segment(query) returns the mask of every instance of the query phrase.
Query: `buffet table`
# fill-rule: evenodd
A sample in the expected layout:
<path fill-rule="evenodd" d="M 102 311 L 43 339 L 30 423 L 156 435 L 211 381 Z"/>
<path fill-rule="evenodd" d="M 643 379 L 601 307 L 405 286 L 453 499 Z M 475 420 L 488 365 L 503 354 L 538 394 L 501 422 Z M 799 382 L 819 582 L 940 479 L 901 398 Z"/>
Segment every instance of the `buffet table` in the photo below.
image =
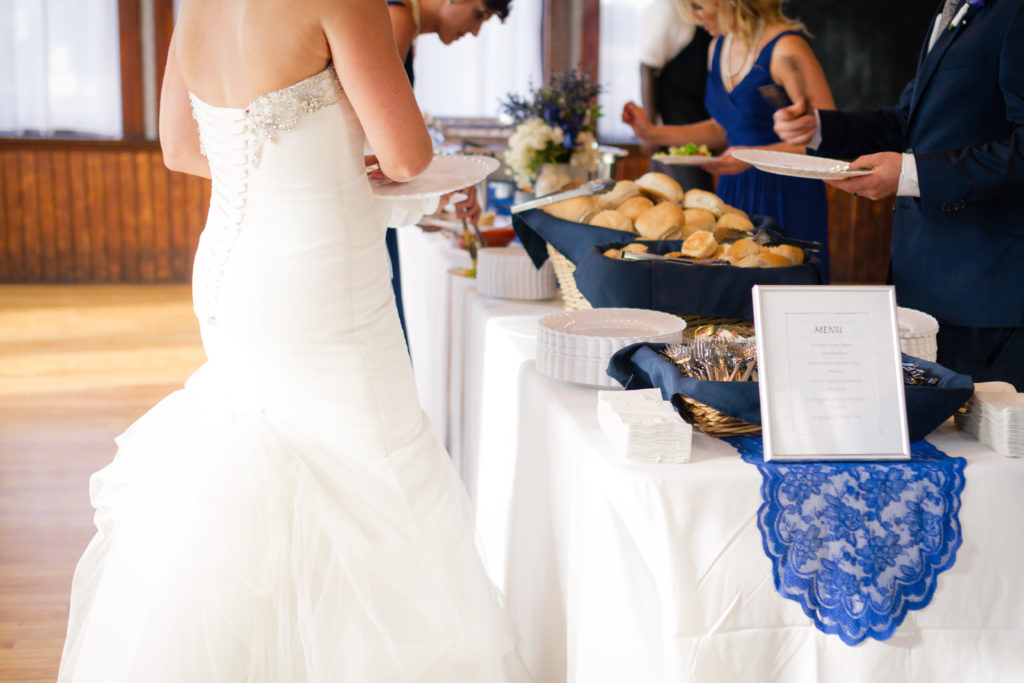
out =
<path fill-rule="evenodd" d="M 638 465 L 626 461 L 602 432 L 596 420 L 597 391 L 540 376 L 533 367 L 532 337 L 538 317 L 561 309 L 560 302 L 489 301 L 461 282 L 461 307 L 449 304 L 444 319 L 431 314 L 438 335 L 460 336 L 459 354 L 447 354 L 448 369 L 450 402 L 462 411 L 448 413 L 449 443 L 457 445 L 457 463 L 474 503 L 483 558 L 521 634 L 521 654 L 538 682 L 817 681 L 911 680 L 916 681 L 1012 681 L 1024 678 L 1024 587 L 1018 567 L 1024 558 L 1024 462 L 1003 457 L 945 425 L 928 438 L 939 450 L 968 459 L 960 518 L 964 540 L 953 568 L 941 574 L 931 604 L 909 614 L 891 639 L 847 646 L 837 637 L 819 632 L 797 604 L 777 594 L 756 521 L 762 476 L 726 443 L 696 433 L 689 465 Z"/>

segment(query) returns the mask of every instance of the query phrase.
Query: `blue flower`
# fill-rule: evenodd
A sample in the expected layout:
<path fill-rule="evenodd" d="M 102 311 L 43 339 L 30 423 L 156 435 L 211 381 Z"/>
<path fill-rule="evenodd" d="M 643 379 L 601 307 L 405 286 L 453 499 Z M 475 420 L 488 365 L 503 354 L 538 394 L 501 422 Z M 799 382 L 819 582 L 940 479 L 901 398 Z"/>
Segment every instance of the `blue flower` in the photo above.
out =
<path fill-rule="evenodd" d="M 823 540 L 819 538 L 819 530 L 817 526 L 811 525 L 803 530 L 796 530 L 792 538 L 792 542 L 788 554 L 790 567 L 799 572 L 806 563 L 816 559 L 819 551 L 823 545 Z"/>
<path fill-rule="evenodd" d="M 826 475 L 814 467 L 805 468 L 793 468 L 788 471 L 785 478 L 780 487 L 780 492 L 784 494 L 799 506 L 813 495 L 819 494 L 822 486 L 826 480 Z"/>
<path fill-rule="evenodd" d="M 834 538 L 844 540 L 854 544 L 856 531 L 864 528 L 864 516 L 859 509 L 843 504 L 841 500 L 832 496 L 825 496 L 828 505 L 823 511 L 823 517 L 829 529 L 830 535 Z"/>
<path fill-rule="evenodd" d="M 902 550 L 898 535 L 891 531 L 885 536 L 870 536 L 865 546 L 857 549 L 856 553 L 859 558 L 859 564 L 867 576 L 877 578 L 885 569 L 894 565 Z"/>
<path fill-rule="evenodd" d="M 882 467 L 874 469 L 868 473 L 868 478 L 864 481 L 860 482 L 859 487 L 862 493 L 864 501 L 869 508 L 879 512 L 892 502 L 899 500 L 902 493 L 907 487 L 907 482 L 904 478 L 905 473 L 902 468 L 889 468 Z"/>

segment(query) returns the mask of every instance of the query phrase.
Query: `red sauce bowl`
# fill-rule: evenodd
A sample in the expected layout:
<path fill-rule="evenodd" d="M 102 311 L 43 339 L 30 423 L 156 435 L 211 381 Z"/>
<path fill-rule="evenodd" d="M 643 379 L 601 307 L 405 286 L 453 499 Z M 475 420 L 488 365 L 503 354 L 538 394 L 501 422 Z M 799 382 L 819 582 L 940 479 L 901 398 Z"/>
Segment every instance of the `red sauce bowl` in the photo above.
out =
<path fill-rule="evenodd" d="M 503 247 L 508 245 L 515 237 L 515 232 L 513 228 L 509 227 L 505 228 L 481 228 L 481 232 L 486 246 L 491 247 Z M 458 242 L 460 248 L 466 249 L 464 237 L 460 235 Z"/>

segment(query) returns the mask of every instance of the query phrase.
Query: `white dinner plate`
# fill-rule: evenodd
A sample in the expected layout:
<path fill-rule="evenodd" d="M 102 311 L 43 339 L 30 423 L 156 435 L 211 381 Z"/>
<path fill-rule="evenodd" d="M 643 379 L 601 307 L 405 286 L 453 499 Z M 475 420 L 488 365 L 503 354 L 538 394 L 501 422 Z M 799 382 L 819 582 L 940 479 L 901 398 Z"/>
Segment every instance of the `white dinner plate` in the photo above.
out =
<path fill-rule="evenodd" d="M 850 178 L 871 173 L 869 169 L 850 170 L 848 162 L 836 159 L 758 149 L 737 149 L 732 151 L 732 156 L 761 170 L 766 172 L 797 177 L 830 180 Z"/>
<path fill-rule="evenodd" d="M 430 164 L 424 172 L 409 182 L 399 183 L 386 178 L 370 178 L 371 187 L 375 196 L 393 199 L 425 199 L 438 196 L 476 184 L 499 168 L 500 162 L 495 158 L 479 155 L 440 155 L 434 157 Z"/>
<path fill-rule="evenodd" d="M 698 166 L 719 160 L 721 156 L 689 155 L 653 154 L 652 159 L 667 165 L 694 166 Z"/>

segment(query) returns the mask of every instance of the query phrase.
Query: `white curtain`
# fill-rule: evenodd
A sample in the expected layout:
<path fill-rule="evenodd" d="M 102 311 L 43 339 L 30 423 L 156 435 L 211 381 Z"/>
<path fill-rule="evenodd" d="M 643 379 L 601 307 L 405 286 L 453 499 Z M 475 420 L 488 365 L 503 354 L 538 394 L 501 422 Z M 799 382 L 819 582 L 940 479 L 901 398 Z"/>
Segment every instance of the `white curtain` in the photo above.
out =
<path fill-rule="evenodd" d="M 0 0 L 0 130 L 9 134 L 71 132 L 120 137 L 122 128 L 117 0 Z"/>
<path fill-rule="evenodd" d="M 448 46 L 443 45 L 434 34 L 423 35 L 416 40 L 414 65 L 416 96 L 422 110 L 434 117 L 496 117 L 500 109 L 499 103 L 509 92 L 524 93 L 544 83 L 541 53 L 542 0 L 514 0 L 509 16 L 503 24 L 495 18 L 486 22 L 476 37 L 468 35 Z"/>
<path fill-rule="evenodd" d="M 640 61 L 637 46 L 639 39 L 644 11 L 650 0 L 600 0 L 599 82 L 605 90 L 599 97 L 603 115 L 598 123 L 599 138 L 604 142 L 635 142 L 636 138 L 629 126 L 621 122 L 621 114 L 624 104 L 630 100 L 640 103 L 641 98 L 639 73 Z"/>

